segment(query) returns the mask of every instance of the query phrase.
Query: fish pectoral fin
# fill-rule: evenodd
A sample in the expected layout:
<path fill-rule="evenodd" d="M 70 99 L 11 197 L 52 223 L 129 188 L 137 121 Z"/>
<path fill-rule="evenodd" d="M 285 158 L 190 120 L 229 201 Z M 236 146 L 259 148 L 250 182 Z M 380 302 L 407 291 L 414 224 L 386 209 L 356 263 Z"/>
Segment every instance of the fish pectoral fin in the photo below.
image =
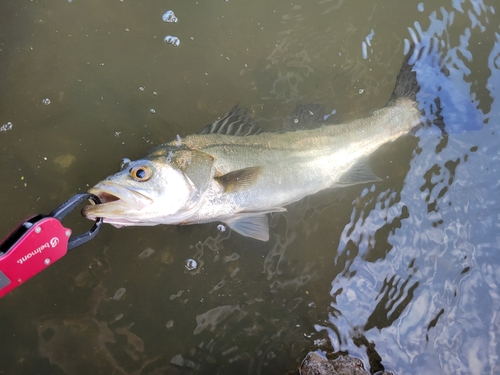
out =
<path fill-rule="evenodd" d="M 241 190 L 252 186 L 260 174 L 261 172 L 261 167 L 250 167 L 238 170 L 233 171 L 215 178 L 223 187 L 225 193 Z"/>
<path fill-rule="evenodd" d="M 237 214 L 232 218 L 225 221 L 228 226 L 233 230 L 238 233 L 244 236 L 250 237 L 262 241 L 269 241 L 269 232 L 268 219 L 266 214 L 261 214 L 250 216 L 247 214 Z"/>
<path fill-rule="evenodd" d="M 338 179 L 337 184 L 345 186 L 353 185 L 370 182 L 377 182 L 381 180 L 372 170 L 369 164 L 369 157 L 363 157 L 356 162 L 351 168 Z"/>

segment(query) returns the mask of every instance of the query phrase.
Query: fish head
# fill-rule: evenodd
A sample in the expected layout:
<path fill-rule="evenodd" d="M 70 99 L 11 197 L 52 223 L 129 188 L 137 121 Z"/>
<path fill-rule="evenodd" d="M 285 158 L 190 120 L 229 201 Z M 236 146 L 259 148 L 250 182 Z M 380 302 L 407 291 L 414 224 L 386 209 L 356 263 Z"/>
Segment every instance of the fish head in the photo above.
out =
<path fill-rule="evenodd" d="M 176 158 L 169 153 L 167 158 L 163 153 L 159 155 L 155 155 L 134 161 L 123 159 L 121 171 L 108 177 L 91 188 L 89 192 L 99 197 L 101 204 L 85 206 L 82 212 L 85 217 L 92 220 L 101 217 L 105 223 L 109 223 L 117 227 L 126 226 L 168 224 L 177 224 L 181 223 L 191 216 L 195 207 L 199 206 L 201 194 L 200 187 L 195 184 L 188 174 L 189 169 L 179 163 L 179 154 Z M 210 174 L 205 172 L 204 179 L 208 181 Z M 181 154 L 180 159 L 186 161 L 186 156 Z M 194 175 L 200 178 L 199 171 Z M 197 159 L 190 158 L 189 160 L 197 161 Z M 195 169 L 196 165 L 190 166 Z"/>

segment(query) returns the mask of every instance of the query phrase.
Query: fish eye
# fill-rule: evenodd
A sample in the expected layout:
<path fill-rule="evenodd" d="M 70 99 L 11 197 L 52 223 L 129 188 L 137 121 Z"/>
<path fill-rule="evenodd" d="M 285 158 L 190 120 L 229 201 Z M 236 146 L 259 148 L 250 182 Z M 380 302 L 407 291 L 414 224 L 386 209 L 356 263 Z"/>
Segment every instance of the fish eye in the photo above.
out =
<path fill-rule="evenodd" d="M 136 166 L 138 167 L 131 168 L 129 172 L 132 177 L 137 181 L 141 182 L 146 181 L 150 179 L 152 175 L 152 170 L 147 166 Z"/>
<path fill-rule="evenodd" d="M 128 166 L 131 161 L 131 160 L 127 158 L 123 158 L 120 163 L 120 170 L 123 170 L 128 167 Z"/>

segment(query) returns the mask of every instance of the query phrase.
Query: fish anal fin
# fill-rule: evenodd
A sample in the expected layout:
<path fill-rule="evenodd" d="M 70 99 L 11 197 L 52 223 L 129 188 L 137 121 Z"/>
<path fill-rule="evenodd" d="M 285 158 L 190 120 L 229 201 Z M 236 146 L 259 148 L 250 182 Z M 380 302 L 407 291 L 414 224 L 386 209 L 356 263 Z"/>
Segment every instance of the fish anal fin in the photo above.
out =
<path fill-rule="evenodd" d="M 377 182 L 381 180 L 372 170 L 369 164 L 369 157 L 363 157 L 356 162 L 350 169 L 339 178 L 337 182 L 339 185 L 346 186 L 353 185 L 370 182 Z"/>
<path fill-rule="evenodd" d="M 247 188 L 253 185 L 257 179 L 261 172 L 261 167 L 257 166 L 255 167 L 249 167 L 238 170 L 233 171 L 215 178 L 223 187 L 225 193 L 233 192 Z"/>

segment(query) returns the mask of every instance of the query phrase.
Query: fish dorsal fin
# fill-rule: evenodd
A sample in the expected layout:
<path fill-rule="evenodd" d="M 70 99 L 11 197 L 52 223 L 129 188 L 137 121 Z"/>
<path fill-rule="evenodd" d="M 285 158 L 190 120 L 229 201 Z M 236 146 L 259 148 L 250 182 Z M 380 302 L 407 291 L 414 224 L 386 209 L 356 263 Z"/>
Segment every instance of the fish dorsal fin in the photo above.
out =
<path fill-rule="evenodd" d="M 369 164 L 369 157 L 361 157 L 356 163 L 352 165 L 350 169 L 339 178 L 337 182 L 339 185 L 346 186 L 353 185 L 370 182 L 376 182 L 381 180 L 372 170 Z"/>
<path fill-rule="evenodd" d="M 253 185 L 261 172 L 261 167 L 258 166 L 254 167 L 249 167 L 242 169 L 233 171 L 214 178 L 223 186 L 225 194 L 226 193 L 237 191 L 247 188 Z"/>
<path fill-rule="evenodd" d="M 247 115 L 246 111 L 237 105 L 236 105 L 225 115 L 215 121 L 215 122 L 204 127 L 198 134 L 214 134 L 212 133 L 239 136 L 244 136 L 257 134 L 263 131 L 262 130 L 251 117 Z"/>

